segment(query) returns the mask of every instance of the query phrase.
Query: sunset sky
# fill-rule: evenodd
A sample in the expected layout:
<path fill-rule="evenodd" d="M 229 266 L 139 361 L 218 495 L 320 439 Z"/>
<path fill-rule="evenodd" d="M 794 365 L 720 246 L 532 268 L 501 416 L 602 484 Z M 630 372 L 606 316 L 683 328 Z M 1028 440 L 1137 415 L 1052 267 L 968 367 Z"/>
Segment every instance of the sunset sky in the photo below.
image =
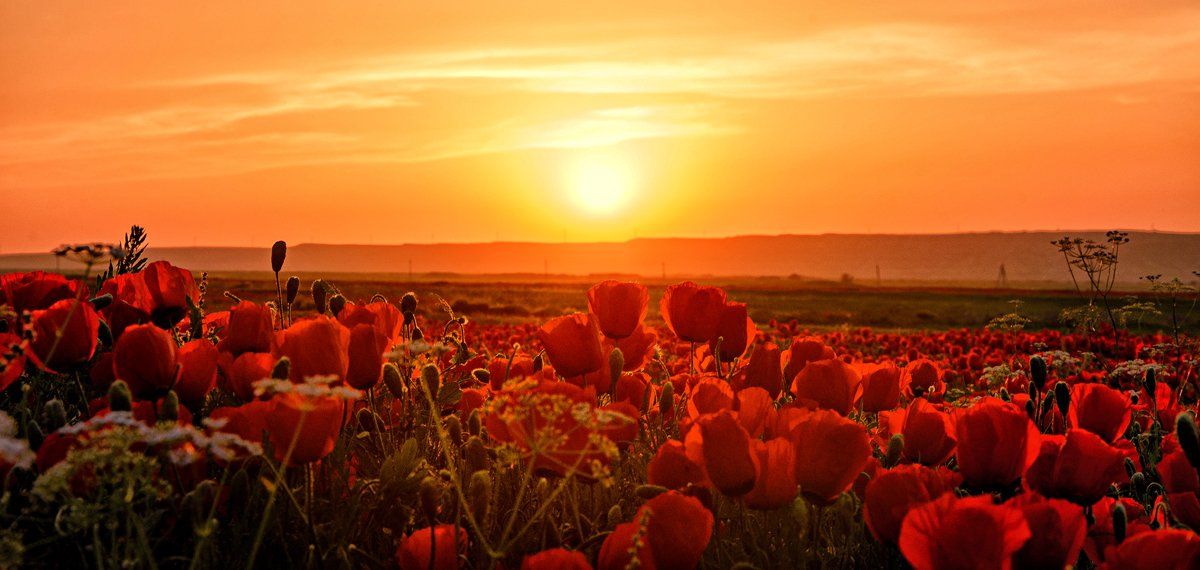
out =
<path fill-rule="evenodd" d="M 795 233 L 930 232 L 1118 227 L 1200 232 L 1200 4 L 1192 1 L 1090 2 L 923 2 L 809 3 L 772 1 L 715 3 L 627 1 L 584 2 L 159 2 L 66 2 L 44 0 L 0 2 L 0 199 L 5 206 L 0 252 L 43 251 L 64 242 L 114 240 L 133 222 L 147 226 L 155 245 L 269 245 L 271 241 L 350 243 L 625 240 L 636 237 Z"/>

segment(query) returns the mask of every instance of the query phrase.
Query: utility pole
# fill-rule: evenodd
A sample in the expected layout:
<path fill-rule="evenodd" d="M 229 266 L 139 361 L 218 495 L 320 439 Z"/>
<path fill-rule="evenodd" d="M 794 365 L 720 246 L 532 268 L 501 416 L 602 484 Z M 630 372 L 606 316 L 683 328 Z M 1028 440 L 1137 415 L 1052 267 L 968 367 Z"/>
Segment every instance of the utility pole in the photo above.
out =
<path fill-rule="evenodd" d="M 662 261 L 661 264 L 662 279 L 666 280 L 666 276 L 665 261 Z"/>
<path fill-rule="evenodd" d="M 1001 262 L 999 269 L 997 284 L 997 288 L 1007 288 L 1008 286 L 1007 276 L 1005 264 Z"/>
<path fill-rule="evenodd" d="M 881 273 L 880 267 L 878 263 L 876 263 L 875 268 L 877 286 L 881 286 L 882 284 Z"/>

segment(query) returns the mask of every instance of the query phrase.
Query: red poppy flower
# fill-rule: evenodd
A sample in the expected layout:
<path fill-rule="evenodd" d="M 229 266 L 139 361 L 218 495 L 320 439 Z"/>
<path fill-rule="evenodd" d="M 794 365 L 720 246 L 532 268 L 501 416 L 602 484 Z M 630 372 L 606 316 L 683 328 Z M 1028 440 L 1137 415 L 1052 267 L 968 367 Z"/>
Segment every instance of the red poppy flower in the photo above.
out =
<path fill-rule="evenodd" d="M 729 384 L 720 378 L 712 377 L 704 377 L 693 385 L 687 404 L 687 411 L 690 418 L 695 419 L 705 414 L 717 412 L 723 410 L 733 410 L 735 394 Z"/>
<path fill-rule="evenodd" d="M 113 350 L 113 361 L 115 377 L 126 382 L 135 396 L 145 397 L 168 390 L 175 384 L 179 374 L 176 344 L 171 334 L 156 326 L 147 324 L 130 326 L 117 341 Z"/>
<path fill-rule="evenodd" d="M 1152 532 L 1144 532 L 1128 538 L 1118 546 L 1109 546 L 1101 570 L 1148 570 L 1200 568 L 1200 536 L 1190 530 L 1174 529 L 1162 529 Z"/>
<path fill-rule="evenodd" d="M 608 364 L 601 350 L 600 336 L 594 320 L 584 313 L 576 313 L 550 320 L 539 329 L 537 335 L 545 350 L 550 362 L 559 374 L 566 378 L 579 377 L 589 373 L 599 371 Z"/>
<path fill-rule="evenodd" d="M 915 507 L 936 499 L 960 484 L 962 479 L 960 475 L 943 467 L 935 469 L 919 465 L 902 465 L 880 473 L 866 485 L 864 493 L 863 518 L 875 539 L 885 543 L 898 543 L 903 521 L 908 512 Z"/>
<path fill-rule="evenodd" d="M 1043 498 L 1035 493 L 1022 493 L 1005 503 L 1021 510 L 1031 531 L 1031 538 L 1013 557 L 1014 565 L 1019 568 L 1063 568 L 1074 566 L 1082 549 L 1087 532 L 1087 521 L 1082 507 L 1064 500 Z"/>
<path fill-rule="evenodd" d="M 199 290 L 189 270 L 176 267 L 165 261 L 149 263 L 141 272 L 115 276 L 104 283 L 100 292 L 112 295 L 114 300 L 105 310 L 106 319 L 113 331 L 114 335 L 119 337 L 127 326 L 151 321 L 162 328 L 171 329 L 187 315 L 189 298 L 193 304 L 199 300 Z"/>
<path fill-rule="evenodd" d="M 358 324 L 351 327 L 348 349 L 348 364 L 346 378 L 346 383 L 357 389 L 366 390 L 374 386 L 382 376 L 382 368 L 384 361 L 384 353 L 387 347 L 388 339 L 379 329 L 370 324 Z"/>
<path fill-rule="evenodd" d="M 901 370 L 892 363 L 878 365 L 865 365 L 860 367 L 860 374 L 862 378 L 862 394 L 859 401 L 859 409 L 865 412 L 880 412 L 896 408 L 900 404 L 901 384 Z"/>
<path fill-rule="evenodd" d="M 202 403 L 216 383 L 217 370 L 218 350 L 214 344 L 206 339 L 196 339 L 183 344 L 178 350 L 177 355 L 181 370 L 180 376 L 173 389 L 177 394 L 180 400 L 191 405 Z"/>
<path fill-rule="evenodd" d="M 740 496 L 748 492 L 754 487 L 759 468 L 756 457 L 751 449 L 749 435 L 729 410 L 723 410 L 716 413 L 703 415 L 697 419 L 684 439 L 687 456 L 692 462 L 704 467 L 706 475 L 716 489 L 729 496 Z"/>
<path fill-rule="evenodd" d="M 321 459 L 333 450 L 342 425 L 343 413 L 343 403 L 337 399 L 324 397 L 307 397 L 289 393 L 274 395 L 270 400 L 271 406 L 265 417 L 267 433 L 277 461 L 286 461 L 291 465 L 307 464 Z"/>
<path fill-rule="evenodd" d="M 812 501 L 821 504 L 831 503 L 842 493 L 849 489 L 872 455 L 869 438 L 863 426 L 832 411 L 827 410 L 803 411 L 795 419 L 788 436 L 795 447 L 796 478 L 803 494 Z"/>
<path fill-rule="evenodd" d="M 1075 427 L 1087 430 L 1098 435 L 1110 444 L 1122 438 L 1131 420 L 1132 412 L 1132 403 L 1128 394 L 1098 383 L 1081 383 L 1074 386 L 1071 391 L 1071 405 L 1068 413 L 1070 424 Z"/>
<path fill-rule="evenodd" d="M 9 321 L 10 330 L 21 330 L 19 316 L 27 311 L 42 310 L 61 300 L 79 297 L 82 287 L 80 282 L 69 279 L 62 275 L 40 271 L 34 271 L 27 273 L 12 273 L 0 275 L 0 305 L 9 305 L 18 318 Z"/>
<path fill-rule="evenodd" d="M 706 343 L 715 337 L 726 302 L 726 292 L 720 288 L 708 286 L 701 286 L 689 281 L 668 287 L 661 301 L 660 310 L 663 319 L 674 334 L 685 342 L 698 343 Z"/>
<path fill-rule="evenodd" d="M 647 400 L 649 395 L 648 392 L 653 393 L 649 378 L 644 373 L 634 372 L 632 373 L 625 373 L 620 376 L 614 389 L 614 401 L 621 402 L 626 402 L 640 409 Z"/>
<path fill-rule="evenodd" d="M 795 447 L 789 439 L 780 437 L 766 441 L 752 440 L 751 447 L 759 466 L 758 475 L 752 490 L 744 496 L 745 504 L 751 509 L 770 510 L 777 509 L 791 503 L 797 494 L 798 487 L 795 476 Z"/>
<path fill-rule="evenodd" d="M 946 493 L 937 499 L 912 509 L 904 518 L 899 539 L 900 550 L 915 570 L 932 570 L 978 568 L 996 568 L 1007 570 L 1012 567 L 1012 556 L 1030 539 L 1031 531 L 1020 509 L 1010 506 L 993 504 L 991 496 L 979 496 L 960 499 L 953 493 Z"/>
<path fill-rule="evenodd" d="M 898 433 L 904 435 L 904 458 L 928 466 L 936 466 L 945 462 L 953 454 L 956 443 L 954 426 L 950 415 L 939 410 L 923 398 L 917 398 L 910 403 L 907 409 L 893 412 L 880 412 L 879 423 L 882 435 L 889 437 L 894 434 Z"/>
<path fill-rule="evenodd" d="M 235 358 L 228 353 L 220 353 L 218 357 L 218 367 L 220 371 L 219 385 L 225 390 L 234 394 L 243 401 L 249 401 L 255 399 L 253 383 L 259 380 L 269 378 L 278 358 L 268 353 L 252 353 L 243 354 Z"/>
<path fill-rule="evenodd" d="M 636 282 L 620 282 L 613 280 L 606 280 L 591 287 L 588 291 L 589 310 L 595 317 L 600 331 L 607 337 L 613 339 L 623 339 L 634 333 L 640 326 L 646 314 L 649 297 L 646 287 Z"/>
<path fill-rule="evenodd" d="M 32 334 L 30 349 L 44 367 L 56 371 L 61 371 L 68 367 L 88 361 L 93 355 L 97 347 L 100 324 L 99 316 L 90 303 L 69 299 L 54 302 L 48 309 L 33 311 L 30 327 Z"/>
<path fill-rule="evenodd" d="M 266 417 L 274 405 L 272 401 L 256 400 L 239 406 L 214 408 L 209 417 L 216 420 L 221 420 L 225 422 L 217 431 L 234 434 L 249 442 L 262 443 L 267 427 Z"/>
<path fill-rule="evenodd" d="M 272 353 L 276 358 L 286 356 L 291 361 L 289 379 L 298 383 L 309 377 L 331 375 L 344 381 L 348 367 L 348 348 L 351 332 L 337 321 L 321 315 L 294 322 L 289 328 L 276 333 L 274 346 Z"/>
<path fill-rule="evenodd" d="M 957 462 L 966 484 L 975 488 L 1005 486 L 1017 481 L 1038 455 L 1040 443 L 1040 434 L 1024 411 L 1011 403 L 990 397 L 982 399 L 969 408 L 959 413 L 956 419 Z"/>
<path fill-rule="evenodd" d="M 241 301 L 230 309 L 228 323 L 221 332 L 222 337 L 217 346 L 220 351 L 232 354 L 235 357 L 247 352 L 269 352 L 274 334 L 274 322 L 273 311 L 269 306 L 257 304 L 250 301 Z"/>
<path fill-rule="evenodd" d="M 1176 447 L 1173 451 L 1167 452 L 1157 465 L 1156 469 L 1167 492 L 1172 516 L 1192 528 L 1200 528 L 1200 476 L 1187 459 L 1183 449 Z"/>
<path fill-rule="evenodd" d="M 942 372 L 935 363 L 927 359 L 917 359 L 907 364 L 903 371 L 903 378 L 901 382 L 905 389 L 908 396 L 913 397 L 938 398 L 945 392 L 945 384 L 942 379 Z"/>
<path fill-rule="evenodd" d="M 690 484 L 699 485 L 705 484 L 706 480 L 704 468 L 691 460 L 687 455 L 685 446 L 682 442 L 675 440 L 667 440 L 659 449 L 654 457 L 647 466 L 647 478 L 649 483 L 671 489 L 683 489 Z"/>
<path fill-rule="evenodd" d="M 742 356 L 749 344 L 755 337 L 757 329 L 747 313 L 746 303 L 727 302 L 724 307 L 718 320 L 718 326 L 713 338 L 709 342 L 709 346 L 713 353 L 719 355 L 722 362 L 728 363 Z"/>
<path fill-rule="evenodd" d="M 758 387 L 765 389 L 773 400 L 782 392 L 784 378 L 780 360 L 781 356 L 780 350 L 776 344 L 767 342 L 756 345 L 752 352 L 747 366 L 744 373 L 745 378 L 743 388 Z"/>
<path fill-rule="evenodd" d="M 1126 540 L 1138 534 L 1151 531 L 1144 507 L 1140 502 L 1132 498 L 1124 497 L 1119 500 L 1106 496 L 1091 507 L 1094 521 L 1087 530 L 1083 551 L 1092 562 L 1098 564 L 1103 562 L 1105 553 L 1111 545 L 1116 545 L 1115 530 L 1113 524 L 1113 511 L 1118 501 L 1124 508 L 1126 512 L 1126 527 L 1125 536 Z"/>
<path fill-rule="evenodd" d="M 648 501 L 639 509 L 632 522 L 620 524 L 606 539 L 602 545 L 597 566 L 601 570 L 622 570 L 628 567 L 635 554 L 642 568 L 691 569 L 698 566 L 711 538 L 714 520 L 712 515 L 697 499 L 672 491 L 660 495 Z M 634 539 L 642 529 L 642 545 L 634 553 Z"/>
<path fill-rule="evenodd" d="M 459 568 L 459 558 L 467 553 L 468 539 L 465 529 L 451 524 L 442 524 L 431 528 L 427 527 L 416 531 L 401 540 L 396 551 L 396 559 L 401 570 L 453 570 Z"/>
<path fill-rule="evenodd" d="M 568 550 L 561 548 L 554 548 L 527 556 L 522 560 L 521 570 L 592 570 L 592 566 L 581 552 Z"/>
<path fill-rule="evenodd" d="M 1063 436 L 1043 436 L 1039 454 L 1025 473 L 1025 485 L 1046 497 L 1066 499 L 1083 506 L 1090 506 L 1104 496 L 1112 485 L 1128 480 L 1124 467 L 1124 453 L 1106 443 L 1098 436 L 1088 431 L 1072 428 Z"/>
<path fill-rule="evenodd" d="M 783 353 L 781 362 L 783 369 L 784 381 L 791 382 L 809 362 L 821 360 L 836 359 L 836 353 L 817 338 L 798 338 L 792 342 L 787 351 Z"/>
<path fill-rule="evenodd" d="M 23 374 L 27 358 L 28 343 L 15 333 L 0 333 L 0 391 L 5 390 Z"/>
<path fill-rule="evenodd" d="M 861 394 L 861 378 L 855 368 L 839 359 L 810 361 L 795 377 L 791 385 L 791 391 L 801 403 L 814 405 L 821 408 L 833 410 L 844 416 L 848 414 Z"/>
<path fill-rule="evenodd" d="M 380 300 L 364 304 L 347 304 L 338 316 L 338 320 L 346 327 L 352 329 L 357 325 L 369 325 L 375 328 L 384 339 L 384 350 L 401 339 L 403 327 L 403 315 L 398 308 L 384 300 Z"/>
<path fill-rule="evenodd" d="M 754 387 L 741 390 L 736 394 L 737 417 L 740 424 L 745 428 L 752 438 L 757 438 L 762 435 L 766 428 L 771 422 L 775 413 L 773 401 L 767 392 L 761 388 Z"/>

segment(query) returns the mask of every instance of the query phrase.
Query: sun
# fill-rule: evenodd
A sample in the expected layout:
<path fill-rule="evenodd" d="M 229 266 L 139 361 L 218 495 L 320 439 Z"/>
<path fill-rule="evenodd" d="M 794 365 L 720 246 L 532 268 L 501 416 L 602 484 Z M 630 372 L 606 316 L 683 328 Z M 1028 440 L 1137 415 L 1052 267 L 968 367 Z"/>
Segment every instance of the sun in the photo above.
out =
<path fill-rule="evenodd" d="M 595 151 L 580 155 L 567 165 L 565 184 L 571 200 L 581 211 L 594 216 L 605 217 L 614 215 L 628 206 L 636 191 L 637 179 L 633 166 L 627 158 L 615 153 Z"/>

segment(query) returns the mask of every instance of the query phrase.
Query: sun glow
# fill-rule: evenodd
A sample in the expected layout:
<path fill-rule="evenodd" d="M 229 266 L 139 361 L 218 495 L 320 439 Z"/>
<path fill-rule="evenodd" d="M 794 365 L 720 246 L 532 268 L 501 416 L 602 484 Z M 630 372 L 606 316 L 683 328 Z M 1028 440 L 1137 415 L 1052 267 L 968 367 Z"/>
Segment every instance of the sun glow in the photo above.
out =
<path fill-rule="evenodd" d="M 566 169 L 566 186 L 572 202 L 582 211 L 595 216 L 612 216 L 627 206 L 633 197 L 637 184 L 637 178 L 633 167 L 627 158 L 614 153 L 598 152 L 590 152 L 577 157 Z"/>

